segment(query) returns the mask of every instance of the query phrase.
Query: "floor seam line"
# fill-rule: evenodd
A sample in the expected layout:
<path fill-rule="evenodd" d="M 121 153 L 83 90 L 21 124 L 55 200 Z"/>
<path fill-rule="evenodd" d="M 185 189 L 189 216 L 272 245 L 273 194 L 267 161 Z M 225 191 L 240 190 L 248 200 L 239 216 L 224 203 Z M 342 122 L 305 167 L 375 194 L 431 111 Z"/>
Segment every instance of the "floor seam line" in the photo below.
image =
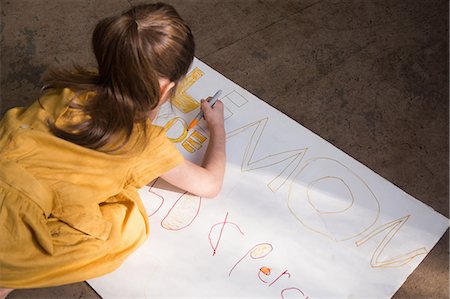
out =
<path fill-rule="evenodd" d="M 214 54 L 239 42 L 266 29 L 274 25 L 279 23 L 284 20 L 288 19 L 304 11 L 309 8 L 314 6 L 319 3 L 323 1 L 324 0 L 320 0 L 318 1 L 313 3 L 288 16 L 283 16 L 273 22 L 262 28 L 248 34 L 243 37 L 236 40 L 231 43 L 203 56 L 199 57 L 200 60 L 205 59 L 209 56 Z"/>

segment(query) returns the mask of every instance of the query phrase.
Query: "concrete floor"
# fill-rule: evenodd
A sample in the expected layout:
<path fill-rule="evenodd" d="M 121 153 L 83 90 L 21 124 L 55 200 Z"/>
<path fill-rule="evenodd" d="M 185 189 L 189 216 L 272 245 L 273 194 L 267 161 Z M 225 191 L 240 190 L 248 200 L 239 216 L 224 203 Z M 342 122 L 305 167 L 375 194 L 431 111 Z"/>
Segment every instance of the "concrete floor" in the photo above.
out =
<path fill-rule="evenodd" d="M 448 170 L 448 116 L 449 111 L 448 74 L 448 0 L 373 1 L 305 0 L 170 0 L 192 27 L 197 41 L 197 57 L 218 71 L 338 147 L 407 192 L 448 217 Z M 99 19 L 129 7 L 127 0 L 1 0 L 1 112 L 12 106 L 29 104 L 39 96 L 39 78 L 48 65 L 76 62 L 87 65 L 93 62 L 89 44 L 90 32 Z M 449 242 L 448 231 L 441 240 L 396 294 L 394 298 L 449 298 Z M 7 298 L 99 298 L 86 283 L 78 283 L 61 287 L 15 291 Z"/>

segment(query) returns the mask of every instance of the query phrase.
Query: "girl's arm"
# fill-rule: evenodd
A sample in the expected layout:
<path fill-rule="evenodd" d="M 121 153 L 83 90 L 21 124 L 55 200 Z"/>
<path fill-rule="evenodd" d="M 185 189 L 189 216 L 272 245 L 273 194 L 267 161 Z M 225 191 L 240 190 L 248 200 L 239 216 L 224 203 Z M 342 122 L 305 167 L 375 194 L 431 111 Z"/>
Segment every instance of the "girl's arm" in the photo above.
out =
<path fill-rule="evenodd" d="M 210 137 L 209 144 L 204 157 L 202 165 L 200 166 L 186 160 L 180 165 L 162 175 L 161 178 L 173 185 L 196 195 L 204 197 L 215 197 L 219 192 L 222 186 L 224 176 L 226 160 L 225 147 L 224 112 L 222 101 L 217 101 L 214 107 L 210 107 L 207 101 L 202 100 L 201 107 L 208 125 L 210 132 Z"/>

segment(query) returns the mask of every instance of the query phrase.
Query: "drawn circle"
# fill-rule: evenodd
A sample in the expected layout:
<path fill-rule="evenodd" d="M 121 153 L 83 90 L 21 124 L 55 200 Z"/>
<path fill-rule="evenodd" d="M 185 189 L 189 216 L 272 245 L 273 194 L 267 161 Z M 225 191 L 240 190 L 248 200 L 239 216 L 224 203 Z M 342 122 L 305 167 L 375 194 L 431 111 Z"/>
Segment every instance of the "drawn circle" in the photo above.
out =
<path fill-rule="evenodd" d="M 335 241 L 343 241 L 351 239 L 363 233 L 375 224 L 379 217 L 380 211 L 380 206 L 378 200 L 366 182 L 358 175 L 349 168 L 338 161 L 330 158 L 313 158 L 305 162 L 306 163 L 293 180 L 290 186 L 288 198 L 288 207 L 293 216 L 305 227 L 310 230 L 323 235 Z M 343 196 L 348 196 L 349 193 L 350 200 L 345 200 L 345 204 L 337 205 L 327 207 L 324 201 L 320 202 L 312 193 L 311 189 L 315 189 L 322 188 L 321 192 L 329 192 L 331 197 L 336 190 Z M 337 187 L 336 181 L 340 181 L 340 187 Z M 326 190 L 331 186 L 336 186 L 331 190 Z M 333 184 L 328 184 L 333 180 Z"/>
<path fill-rule="evenodd" d="M 284 289 L 281 291 L 281 295 L 282 299 L 285 299 L 284 294 L 284 293 L 288 291 L 291 292 L 293 291 L 296 292 L 300 293 L 302 297 L 303 295 L 303 298 L 305 294 L 298 288 L 294 287 L 291 287 L 289 288 Z"/>
<path fill-rule="evenodd" d="M 148 214 L 147 216 L 150 217 L 157 213 L 162 206 L 164 202 L 164 198 L 160 195 L 155 192 L 151 191 L 151 187 L 148 191 L 148 196 L 150 196 L 150 200 L 145 201 L 144 205 Z"/>
<path fill-rule="evenodd" d="M 170 209 L 166 215 L 161 222 L 161 226 L 165 229 L 175 231 L 183 229 L 191 225 L 192 223 L 198 215 L 201 205 L 201 197 L 189 194 L 186 192 L 180 196 Z"/>
<path fill-rule="evenodd" d="M 272 251 L 273 249 L 272 245 L 268 243 L 263 243 L 257 245 L 251 250 L 250 255 L 251 258 L 256 259 L 262 258 L 264 257 Z"/>
<path fill-rule="evenodd" d="M 313 181 L 308 184 L 306 192 L 307 192 L 307 199 L 309 203 L 317 212 L 322 214 L 341 213 L 351 208 L 354 202 L 354 198 L 349 186 L 345 182 L 345 181 L 338 177 L 333 177 L 327 176 Z M 323 190 L 332 190 L 328 192 Z"/>
<path fill-rule="evenodd" d="M 174 143 L 178 143 L 184 140 L 188 134 L 186 121 L 180 117 L 174 117 L 174 118 L 167 122 L 164 128 L 166 130 L 168 138 Z"/>

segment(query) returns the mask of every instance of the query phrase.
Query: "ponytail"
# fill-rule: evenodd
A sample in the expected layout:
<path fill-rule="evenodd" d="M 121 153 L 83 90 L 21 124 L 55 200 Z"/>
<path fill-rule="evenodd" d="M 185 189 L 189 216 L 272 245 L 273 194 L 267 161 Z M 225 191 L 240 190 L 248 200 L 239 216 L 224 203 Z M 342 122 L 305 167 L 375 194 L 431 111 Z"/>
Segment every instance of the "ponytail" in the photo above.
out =
<path fill-rule="evenodd" d="M 72 107 L 78 108 L 89 117 L 83 122 L 59 128 L 54 123 L 50 123 L 51 130 L 57 136 L 85 147 L 102 151 L 102 147 L 116 140 L 121 140 L 119 148 L 128 142 L 135 126 L 141 124 L 144 128 L 150 111 L 158 106 L 160 98 L 159 78 L 166 78 L 173 82 L 177 82 L 186 74 L 193 59 L 195 47 L 192 34 L 189 28 L 170 5 L 159 3 L 137 6 L 121 15 L 107 18 L 99 22 L 93 31 L 92 46 L 98 65 L 98 73 L 90 73 L 79 67 L 75 67 L 75 72 L 61 71 L 51 71 L 44 82 L 50 88 L 61 88 L 66 87 L 82 92 L 93 91 L 97 94 L 81 105 L 73 103 Z"/>

